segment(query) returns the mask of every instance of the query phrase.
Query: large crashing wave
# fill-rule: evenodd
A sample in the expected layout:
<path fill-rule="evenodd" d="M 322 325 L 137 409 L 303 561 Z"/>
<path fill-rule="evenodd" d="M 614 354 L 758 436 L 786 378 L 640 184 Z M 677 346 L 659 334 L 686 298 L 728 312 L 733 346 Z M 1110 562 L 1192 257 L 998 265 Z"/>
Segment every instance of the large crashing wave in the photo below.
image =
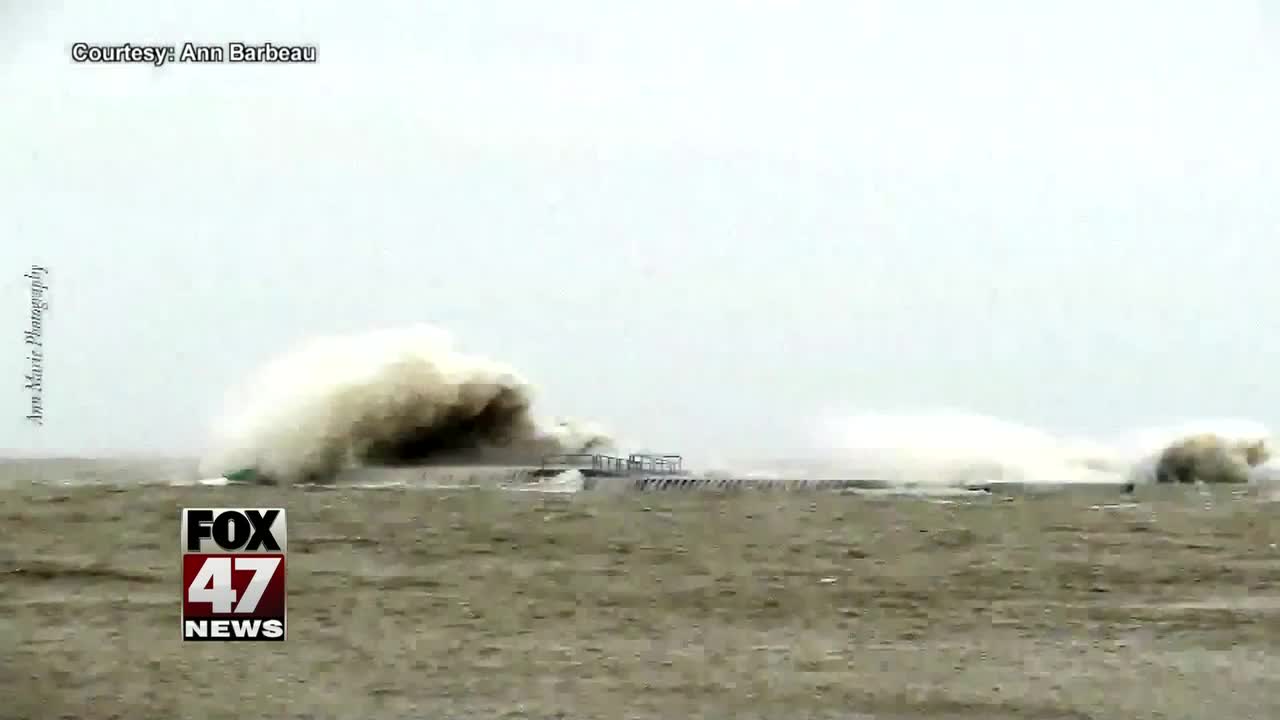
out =
<path fill-rule="evenodd" d="M 906 485 L 961 486 L 968 484 L 1006 482 L 1061 484 L 1155 482 L 1158 459 L 1166 449 L 1190 437 L 1212 435 L 1235 447 L 1254 442 L 1272 444 L 1271 433 L 1262 424 L 1244 420 L 1212 419 L 1182 423 L 1102 438 L 1064 436 L 984 415 L 945 409 L 911 413 L 851 413 L 832 416 L 821 422 L 814 445 L 801 458 L 741 464 L 728 474 L 766 478 L 857 478 Z M 1280 471 L 1272 464 L 1264 464 L 1250 470 L 1253 479 L 1275 478 Z"/>
<path fill-rule="evenodd" d="M 532 414 L 532 387 L 510 367 L 455 350 L 448 333 L 428 325 L 317 339 L 269 363 L 229 397 L 227 408 L 215 424 L 213 445 L 200 466 L 204 475 L 222 475 L 250 467 L 273 482 L 323 481 L 350 466 L 449 463 L 532 463 L 549 453 L 590 451 L 611 447 L 610 437 L 596 426 L 565 421 L 541 424 Z"/>
<path fill-rule="evenodd" d="M 251 467 L 274 482 L 325 481 L 345 467 L 365 465 L 452 464 L 480 463 L 527 465 L 556 452 L 591 452 L 613 448 L 611 438 L 595 426 L 570 422 L 541 423 L 532 415 L 532 387 L 509 366 L 457 351 L 445 331 L 427 325 L 315 340 L 269 363 L 229 397 L 228 408 L 216 422 L 212 447 L 200 467 L 205 476 L 223 475 Z M 1262 424 L 1240 420 L 1203 420 L 1102 438 L 1063 436 L 987 416 L 950 410 L 909 413 L 848 413 L 826 420 L 810 450 L 786 460 L 735 463 L 707 474 L 750 478 L 867 479 L 907 485 L 953 486 L 1001 481 L 1052 484 L 1155 482 L 1159 458 L 1166 449 L 1188 438 L 1208 434 L 1236 446 L 1258 441 L 1272 444 L 1271 432 Z M 1280 464 L 1273 462 L 1247 469 L 1252 479 L 1280 479 Z"/>

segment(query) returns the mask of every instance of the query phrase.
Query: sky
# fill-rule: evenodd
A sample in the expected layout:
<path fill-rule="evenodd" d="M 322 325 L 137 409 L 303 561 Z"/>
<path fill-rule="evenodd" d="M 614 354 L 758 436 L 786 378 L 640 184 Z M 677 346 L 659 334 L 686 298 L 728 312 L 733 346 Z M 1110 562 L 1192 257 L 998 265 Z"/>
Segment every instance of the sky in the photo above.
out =
<path fill-rule="evenodd" d="M 817 417 L 834 412 L 959 408 L 1063 432 L 1097 433 L 1197 416 L 1247 417 L 1280 426 L 1277 314 L 1280 303 L 1280 2 L 993 2 L 746 2 L 364 2 L 0 2 L 0 319 L 3 323 L 1 449 L 72 452 L 198 450 L 225 391 L 265 361 L 309 337 L 425 322 L 448 328 L 461 348 L 511 363 L 537 385 L 540 412 L 598 420 L 629 441 L 672 452 L 765 453 L 804 443 Z M 312 43 L 315 65 L 82 65 L 70 61 L 72 43 Z M 27 422 L 28 266 L 49 267 L 43 426 Z"/>

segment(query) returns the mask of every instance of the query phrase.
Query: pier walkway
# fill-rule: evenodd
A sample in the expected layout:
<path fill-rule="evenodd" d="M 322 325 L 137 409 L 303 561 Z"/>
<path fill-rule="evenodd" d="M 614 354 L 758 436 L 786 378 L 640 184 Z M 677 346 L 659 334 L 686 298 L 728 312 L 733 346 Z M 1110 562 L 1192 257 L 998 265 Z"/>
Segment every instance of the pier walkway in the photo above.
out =
<path fill-rule="evenodd" d="M 540 477 L 552 476 L 571 470 L 577 470 L 587 477 L 679 476 L 684 474 L 682 455 L 632 454 L 625 458 L 599 454 L 579 453 L 581 454 L 559 454 L 546 457 L 533 475 Z"/>

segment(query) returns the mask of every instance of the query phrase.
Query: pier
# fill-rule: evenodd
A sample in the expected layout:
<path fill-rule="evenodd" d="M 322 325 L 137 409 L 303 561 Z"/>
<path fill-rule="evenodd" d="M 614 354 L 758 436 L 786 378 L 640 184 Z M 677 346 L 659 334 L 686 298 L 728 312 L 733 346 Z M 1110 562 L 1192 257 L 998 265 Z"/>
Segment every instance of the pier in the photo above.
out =
<path fill-rule="evenodd" d="M 580 453 L 576 454 L 560 454 L 547 456 L 533 474 L 537 477 L 553 476 L 568 471 L 575 470 L 580 472 L 586 477 L 621 477 L 652 476 L 671 477 L 685 474 L 682 456 L 671 454 L 657 454 L 635 453 L 625 458 L 600 454 Z"/>

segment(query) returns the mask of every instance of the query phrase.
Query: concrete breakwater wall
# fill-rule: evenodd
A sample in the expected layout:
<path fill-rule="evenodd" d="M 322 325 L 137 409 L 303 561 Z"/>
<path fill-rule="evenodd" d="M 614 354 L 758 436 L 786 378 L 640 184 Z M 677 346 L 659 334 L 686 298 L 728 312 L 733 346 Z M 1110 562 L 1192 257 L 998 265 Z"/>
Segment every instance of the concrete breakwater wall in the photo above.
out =
<path fill-rule="evenodd" d="M 666 477 L 597 477 L 585 479 L 584 490 L 645 492 L 660 491 L 759 492 L 820 492 L 827 491 L 916 493 L 921 494 L 962 494 L 989 493 L 995 495 L 1023 495 L 1027 494 L 1069 492 L 1075 495 L 1094 495 L 1111 496 L 1132 493 L 1135 487 L 1127 483 L 1041 483 L 1007 482 L 975 483 L 962 486 L 928 485 L 907 486 L 881 480 L 859 479 L 793 479 Z"/>
<path fill-rule="evenodd" d="M 928 494 L 958 494 L 984 492 L 1000 495 L 1019 495 L 1045 492 L 1115 496 L 1132 490 L 1126 483 L 1030 483 L 1008 482 L 974 483 L 963 486 L 904 486 L 880 480 L 860 479 L 783 479 L 704 477 L 681 475 L 582 475 L 580 489 L 590 492 L 837 492 L 900 492 Z M 539 485 L 556 486 L 563 476 L 539 476 L 537 468 L 510 466 L 435 466 L 431 467 L 377 468 L 359 468 L 340 473 L 335 485 L 399 485 L 423 487 L 535 488 Z"/>
<path fill-rule="evenodd" d="M 892 486 L 880 481 L 841 479 L 770 479 L 748 478 L 715 478 L 680 476 L 641 476 L 637 477 L 597 477 L 584 479 L 584 490 L 672 491 L 689 490 L 724 491 L 789 491 L 857 489 L 884 489 Z"/>
<path fill-rule="evenodd" d="M 565 477 L 565 473 L 553 475 L 540 472 L 539 468 L 512 466 L 422 466 L 397 468 L 383 467 L 367 467 L 343 471 L 336 479 L 336 484 L 438 486 L 520 487 L 541 484 L 555 484 Z M 592 475 L 584 473 L 581 477 L 582 490 L 625 491 L 666 491 L 697 490 L 720 491 L 775 491 L 861 489 L 885 489 L 893 486 L 882 481 L 843 479 L 793 479 L 713 478 L 684 475 Z"/>

